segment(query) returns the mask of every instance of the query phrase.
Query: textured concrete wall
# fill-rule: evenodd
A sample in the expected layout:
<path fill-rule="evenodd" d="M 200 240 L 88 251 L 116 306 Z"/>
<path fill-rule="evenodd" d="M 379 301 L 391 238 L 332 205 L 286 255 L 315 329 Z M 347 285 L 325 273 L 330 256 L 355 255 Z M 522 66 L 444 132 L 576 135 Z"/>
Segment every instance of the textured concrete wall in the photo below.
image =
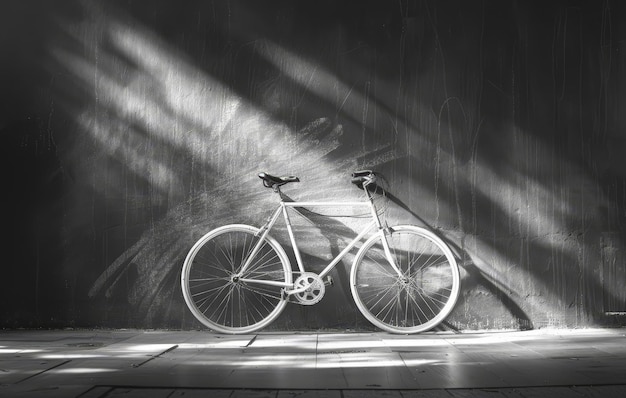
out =
<path fill-rule="evenodd" d="M 624 217 L 626 194 L 624 153 L 625 58 L 624 6 L 617 1 L 354 1 L 267 2 L 245 1 L 90 1 L 67 2 L 9 1 L 2 16 L 2 81 L 6 88 L 0 122 L 9 167 L 4 169 L 10 190 L 3 203 L 14 231 L 7 244 L 7 264 L 3 269 L 2 324 L 12 326 L 198 327 L 182 301 L 178 278 L 185 253 L 202 233 L 227 222 L 262 223 L 276 200 L 255 175 L 258 171 L 298 175 L 303 182 L 289 186 L 285 192 L 295 199 L 357 198 L 360 192 L 349 184 L 349 172 L 369 167 L 385 174 L 390 195 L 385 201 L 389 223 L 412 222 L 429 227 L 450 242 L 462 265 L 462 295 L 446 326 L 461 329 L 572 327 L 620 323 L 621 317 L 604 313 L 625 311 Z M 347 282 L 350 257 L 332 273 L 337 282 L 316 307 L 291 306 L 273 326 L 282 329 L 369 328 L 352 303 Z M 317 271 L 338 250 L 361 221 L 357 218 L 315 218 L 316 228 L 303 218 L 298 221 L 305 257 Z M 285 231 L 277 230 L 277 238 L 285 242 Z"/>

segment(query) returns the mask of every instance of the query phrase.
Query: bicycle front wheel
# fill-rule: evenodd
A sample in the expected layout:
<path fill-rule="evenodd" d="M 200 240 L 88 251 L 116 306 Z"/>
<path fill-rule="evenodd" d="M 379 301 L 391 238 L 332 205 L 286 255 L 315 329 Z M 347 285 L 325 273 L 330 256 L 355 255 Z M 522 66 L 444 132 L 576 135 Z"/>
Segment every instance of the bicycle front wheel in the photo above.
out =
<path fill-rule="evenodd" d="M 242 266 L 259 242 L 258 229 L 248 225 L 228 225 L 211 231 L 198 240 L 187 255 L 182 268 L 181 283 L 184 299 L 192 314 L 203 324 L 213 330 L 224 333 L 236 334 L 249 333 L 265 327 L 281 313 L 287 302 L 283 297 L 282 289 L 292 281 L 290 262 L 286 254 L 278 242 L 268 236 L 260 243 L 260 247 L 247 269 L 242 273 Z"/>
<path fill-rule="evenodd" d="M 351 290 L 358 308 L 369 321 L 379 328 L 389 332 L 406 334 L 423 332 L 433 328 L 447 317 L 455 305 L 460 289 L 460 278 L 457 263 L 451 251 L 443 241 L 431 232 L 419 227 L 407 225 L 393 227 L 387 232 L 380 232 L 367 240 L 357 254 L 351 272 Z M 387 239 L 391 254 L 400 272 L 394 269 L 385 255 L 382 239 Z"/>

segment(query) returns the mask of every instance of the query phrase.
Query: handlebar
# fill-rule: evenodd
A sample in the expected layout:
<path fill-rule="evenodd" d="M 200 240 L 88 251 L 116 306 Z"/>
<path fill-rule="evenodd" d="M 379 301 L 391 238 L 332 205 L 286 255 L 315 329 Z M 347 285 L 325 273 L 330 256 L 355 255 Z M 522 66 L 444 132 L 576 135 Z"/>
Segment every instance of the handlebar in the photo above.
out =
<path fill-rule="evenodd" d="M 361 188 L 365 188 L 366 186 L 376 182 L 377 178 L 375 173 L 370 170 L 363 170 L 361 171 L 353 172 L 351 182 L 356 185 L 357 185 Z"/>

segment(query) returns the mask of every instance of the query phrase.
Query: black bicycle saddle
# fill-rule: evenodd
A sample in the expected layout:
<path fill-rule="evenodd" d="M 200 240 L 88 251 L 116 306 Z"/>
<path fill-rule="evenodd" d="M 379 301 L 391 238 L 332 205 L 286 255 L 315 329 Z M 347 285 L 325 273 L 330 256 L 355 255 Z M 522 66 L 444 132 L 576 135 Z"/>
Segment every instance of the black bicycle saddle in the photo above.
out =
<path fill-rule="evenodd" d="M 260 172 L 258 176 L 263 180 L 263 185 L 268 188 L 271 188 L 275 186 L 281 186 L 288 183 L 293 182 L 300 182 L 299 178 L 295 176 L 284 176 L 280 177 L 274 176 L 264 172 Z"/>

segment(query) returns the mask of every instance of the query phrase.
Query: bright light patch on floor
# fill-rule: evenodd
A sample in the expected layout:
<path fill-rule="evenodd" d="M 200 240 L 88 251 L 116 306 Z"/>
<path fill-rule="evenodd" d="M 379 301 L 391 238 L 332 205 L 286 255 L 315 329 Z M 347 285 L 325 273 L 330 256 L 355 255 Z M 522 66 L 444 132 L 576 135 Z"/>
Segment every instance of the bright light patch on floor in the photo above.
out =
<path fill-rule="evenodd" d="M 219 341 L 208 343 L 182 343 L 178 345 L 178 350 L 191 349 L 196 350 L 201 349 L 224 348 L 239 348 L 246 347 L 249 343 L 251 339 L 245 339 L 243 340 L 229 340 Z"/>
<path fill-rule="evenodd" d="M 68 369 L 55 369 L 48 372 L 59 374 L 83 374 L 98 373 L 115 372 L 117 369 L 97 368 L 72 368 Z"/>
<path fill-rule="evenodd" d="M 11 348 L 1 347 L 0 350 L 0 354 L 12 354 L 21 353 L 19 354 L 36 353 L 41 352 L 44 350 L 32 349 L 24 349 L 14 348 L 16 349 Z"/>
<path fill-rule="evenodd" d="M 89 353 L 70 353 L 66 354 L 47 354 L 38 356 L 38 358 L 45 359 L 77 359 L 98 358 L 105 358 L 110 356 L 108 355 L 97 354 Z"/>
<path fill-rule="evenodd" d="M 283 338 L 269 338 L 257 339 L 249 346 L 255 348 L 283 348 L 283 349 L 287 347 L 291 348 L 304 349 L 310 348 L 315 349 L 317 345 L 319 347 L 315 336 L 306 336 L 302 337 L 298 336 L 293 336 L 295 337 L 287 339 Z"/>
<path fill-rule="evenodd" d="M 413 347 L 437 347 L 448 346 L 451 344 L 445 340 L 441 339 L 430 339 L 412 338 L 410 339 L 383 339 L 384 345 L 390 348 Z"/>
<path fill-rule="evenodd" d="M 315 369 L 362 368 L 401 367 L 410 366 L 414 367 L 439 362 L 435 360 L 429 360 L 420 358 L 406 359 L 401 358 L 397 353 L 387 352 L 339 352 L 335 353 L 299 353 L 276 355 L 260 355 L 250 354 L 230 355 L 224 354 L 200 361 L 188 361 L 185 365 L 235 367 L 244 368 L 270 368 Z"/>
<path fill-rule="evenodd" d="M 377 340 L 357 340 L 347 341 L 343 340 L 331 341 L 327 341 L 319 342 L 317 348 L 319 351 L 326 350 L 337 350 L 360 349 L 385 348 L 388 346 L 383 342 L 385 341 Z"/>
<path fill-rule="evenodd" d="M 394 353 L 381 353 L 368 352 L 364 353 L 332 354 L 323 354 L 318 356 L 316 362 L 310 366 L 303 366 L 309 368 L 325 369 L 332 368 L 377 368 L 394 367 L 417 366 L 437 362 L 434 360 L 416 359 L 410 360 L 404 360 Z"/>
<path fill-rule="evenodd" d="M 124 349 L 128 351 L 139 352 L 161 352 L 169 349 L 175 345 L 172 344 L 142 344 L 138 345 L 133 345 L 129 346 Z"/>

